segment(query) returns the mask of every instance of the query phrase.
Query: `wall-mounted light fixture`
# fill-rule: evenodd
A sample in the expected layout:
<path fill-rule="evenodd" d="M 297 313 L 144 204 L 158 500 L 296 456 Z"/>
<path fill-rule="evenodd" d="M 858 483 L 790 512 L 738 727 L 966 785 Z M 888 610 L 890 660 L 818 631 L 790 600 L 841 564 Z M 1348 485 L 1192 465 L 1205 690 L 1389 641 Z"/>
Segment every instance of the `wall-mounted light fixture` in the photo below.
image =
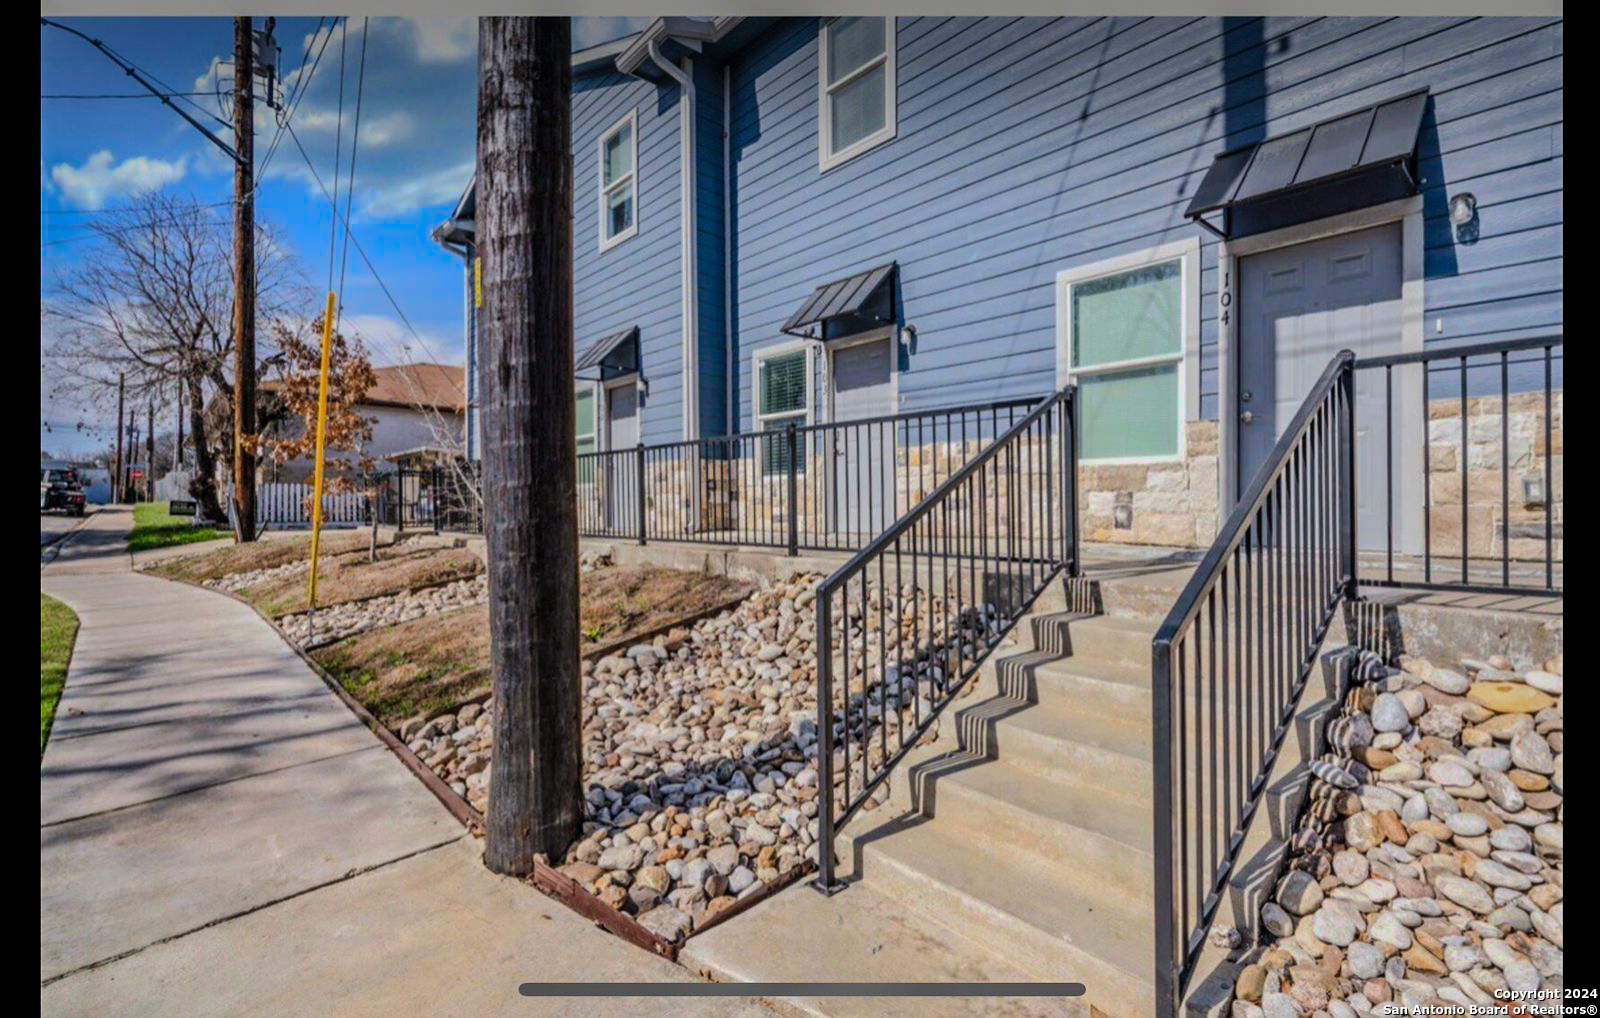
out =
<path fill-rule="evenodd" d="M 1452 197 L 1448 202 L 1449 217 L 1452 224 L 1458 227 L 1463 227 L 1472 222 L 1476 215 L 1477 200 L 1471 192 L 1463 192 Z"/>

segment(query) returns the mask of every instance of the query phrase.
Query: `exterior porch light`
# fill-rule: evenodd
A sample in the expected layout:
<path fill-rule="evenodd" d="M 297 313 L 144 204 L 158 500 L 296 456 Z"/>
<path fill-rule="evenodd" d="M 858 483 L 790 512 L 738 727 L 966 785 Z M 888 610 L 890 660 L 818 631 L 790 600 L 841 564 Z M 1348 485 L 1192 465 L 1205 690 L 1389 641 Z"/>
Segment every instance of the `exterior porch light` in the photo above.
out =
<path fill-rule="evenodd" d="M 1469 192 L 1463 192 L 1452 197 L 1448 202 L 1449 217 L 1452 224 L 1457 227 L 1463 227 L 1471 223 L 1476 215 L 1476 200 L 1475 195 Z"/>

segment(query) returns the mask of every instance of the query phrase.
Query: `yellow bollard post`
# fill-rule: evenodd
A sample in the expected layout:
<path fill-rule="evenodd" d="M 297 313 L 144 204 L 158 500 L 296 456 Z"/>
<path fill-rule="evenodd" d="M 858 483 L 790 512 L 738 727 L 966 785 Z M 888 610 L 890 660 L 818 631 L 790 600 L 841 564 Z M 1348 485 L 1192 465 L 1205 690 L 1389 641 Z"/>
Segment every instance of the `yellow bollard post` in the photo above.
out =
<path fill-rule="evenodd" d="M 324 458 L 327 418 L 328 386 L 331 357 L 332 327 L 335 309 L 335 294 L 330 292 L 327 298 L 322 336 L 316 452 L 314 472 L 314 500 L 312 510 L 312 533 L 308 599 L 308 638 L 314 637 L 314 616 L 316 604 L 318 557 L 322 516 L 322 500 L 324 477 Z"/>

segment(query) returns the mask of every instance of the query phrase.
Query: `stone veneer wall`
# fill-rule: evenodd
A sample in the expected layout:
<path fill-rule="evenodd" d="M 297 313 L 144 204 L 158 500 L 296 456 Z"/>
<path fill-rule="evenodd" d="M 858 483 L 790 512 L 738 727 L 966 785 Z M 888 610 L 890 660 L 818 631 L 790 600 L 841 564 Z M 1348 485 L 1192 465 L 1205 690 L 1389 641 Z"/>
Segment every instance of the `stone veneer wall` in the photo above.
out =
<path fill-rule="evenodd" d="M 1219 527 L 1219 427 L 1216 421 L 1187 421 L 1184 458 L 1168 463 L 1086 465 L 1079 468 L 1079 494 L 1083 539 L 1092 542 L 1194 549 L 1209 546 Z M 783 544 L 789 520 L 787 476 L 754 470 L 754 441 L 740 460 L 697 459 L 691 446 L 647 461 L 647 510 L 655 539 L 691 538 L 750 544 Z M 862 534 L 835 534 L 831 502 L 854 499 L 856 517 L 866 517 L 864 485 L 880 485 L 878 519 L 887 523 L 907 511 L 988 444 L 983 441 L 921 443 L 896 447 L 893 471 L 855 471 L 846 479 L 831 477 L 828 448 L 820 440 L 799 451 L 805 466 L 796 482 L 801 546 L 856 547 Z M 1562 560 L 1562 392 L 1552 393 L 1551 449 L 1546 449 L 1543 393 L 1517 394 L 1510 399 L 1509 438 L 1510 535 L 1512 559 L 1542 561 L 1545 549 L 1545 503 L 1524 498 L 1524 477 L 1542 478 L 1549 458 L 1554 559 Z M 1505 531 L 1501 506 L 1501 406 L 1498 396 L 1468 400 L 1466 442 L 1468 552 L 1473 558 L 1499 558 Z M 1459 555 L 1461 528 L 1462 417 L 1459 399 L 1438 399 L 1429 405 L 1430 543 L 1435 559 Z M 1047 461 L 1056 450 L 1020 441 L 1003 468 L 993 462 L 983 487 L 984 532 L 991 537 L 1003 537 L 1032 511 L 1037 520 L 1055 500 L 1054 477 Z M 619 503 L 610 524 L 614 537 L 636 534 L 636 492 L 631 458 L 619 463 Z M 586 532 L 604 531 L 604 469 L 594 485 L 580 485 L 580 497 L 592 503 L 583 517 Z M 865 518 L 849 529 L 877 532 L 873 519 Z"/>
<path fill-rule="evenodd" d="M 1551 394 L 1550 439 L 1546 446 L 1544 396 L 1542 391 L 1516 394 L 1509 399 L 1504 480 L 1509 491 L 1508 503 L 1502 503 L 1502 404 L 1499 396 L 1468 399 L 1464 429 L 1460 398 L 1431 400 L 1429 406 L 1428 485 L 1430 512 L 1428 543 L 1434 559 L 1459 558 L 1461 550 L 1463 453 L 1465 449 L 1467 548 L 1469 558 L 1500 559 L 1509 515 L 1510 559 L 1540 562 L 1545 558 L 1546 500 L 1549 504 L 1552 556 L 1558 564 L 1564 560 L 1562 536 L 1564 511 L 1563 454 L 1563 390 Z M 1524 479 L 1543 484 L 1548 463 L 1549 487 L 1542 499 L 1525 497 Z"/>
<path fill-rule="evenodd" d="M 1190 421 L 1186 423 L 1184 460 L 1178 462 L 1145 464 L 1087 465 L 1080 468 L 1080 495 L 1084 540 L 1096 542 L 1193 548 L 1209 546 L 1219 527 L 1219 429 L 1216 421 Z"/>

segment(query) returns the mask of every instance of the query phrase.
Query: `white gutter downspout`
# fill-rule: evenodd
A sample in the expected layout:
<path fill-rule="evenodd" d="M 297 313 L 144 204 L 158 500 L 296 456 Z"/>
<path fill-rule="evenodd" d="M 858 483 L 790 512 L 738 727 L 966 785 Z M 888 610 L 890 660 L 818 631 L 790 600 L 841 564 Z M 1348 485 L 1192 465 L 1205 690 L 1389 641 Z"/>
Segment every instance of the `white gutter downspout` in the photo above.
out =
<path fill-rule="evenodd" d="M 653 62 L 680 86 L 680 220 L 682 231 L 682 297 L 684 441 L 700 438 L 698 396 L 698 341 L 697 244 L 695 186 L 696 182 L 694 133 L 695 125 L 695 92 L 691 73 L 687 73 L 664 58 L 657 39 L 647 41 L 647 51 Z M 692 61 L 685 57 L 685 62 L 692 71 Z"/>

